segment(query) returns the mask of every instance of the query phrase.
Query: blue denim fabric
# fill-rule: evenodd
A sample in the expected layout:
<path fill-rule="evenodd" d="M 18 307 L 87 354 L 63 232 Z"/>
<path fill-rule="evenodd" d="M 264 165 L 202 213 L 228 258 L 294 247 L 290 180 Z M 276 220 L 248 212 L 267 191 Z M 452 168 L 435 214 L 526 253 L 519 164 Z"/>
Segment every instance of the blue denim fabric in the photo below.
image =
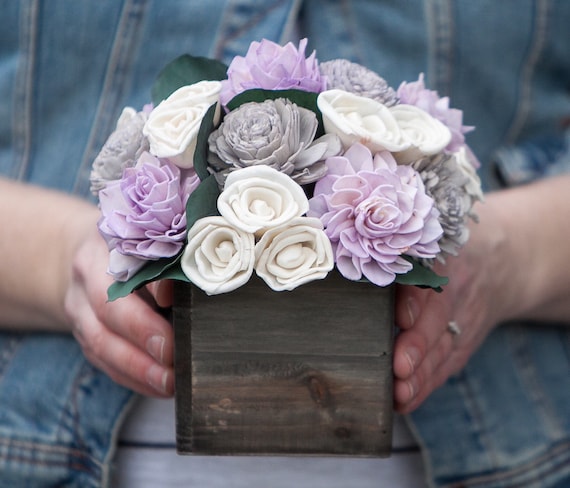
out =
<path fill-rule="evenodd" d="M 149 100 L 151 82 L 167 61 L 186 52 L 229 60 L 235 55 L 245 53 L 250 42 L 265 37 L 279 42 L 307 35 L 320 60 L 346 57 L 374 69 L 395 86 L 424 72 L 429 86 L 451 97 L 452 105 L 464 109 L 466 124 L 478 126 L 468 140 L 483 164 L 482 175 L 489 189 L 497 186 L 492 156 L 499 147 L 518 145 L 545 135 L 558 138 L 570 113 L 570 36 L 566 35 L 570 12 L 567 0 L 309 0 L 105 0 L 78 2 L 67 0 L 8 0 L 2 4 L 3 27 L 0 31 L 0 141 L 0 174 L 88 197 L 90 165 L 125 104 L 139 108 Z M 488 339 L 463 372 L 439 390 L 410 419 L 423 446 L 434 486 L 555 486 L 570 479 L 569 338 L 567 330 L 528 325 L 500 327 Z M 2 333 L 0 337 L 0 486 L 105 486 L 114 446 L 114 436 L 131 395 L 89 366 L 71 336 Z"/>

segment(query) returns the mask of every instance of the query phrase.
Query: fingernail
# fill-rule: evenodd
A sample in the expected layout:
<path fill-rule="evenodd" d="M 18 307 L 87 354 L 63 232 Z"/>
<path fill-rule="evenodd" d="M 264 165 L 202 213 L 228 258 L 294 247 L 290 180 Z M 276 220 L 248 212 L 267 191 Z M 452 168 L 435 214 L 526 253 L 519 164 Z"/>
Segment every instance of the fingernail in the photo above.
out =
<path fill-rule="evenodd" d="M 419 308 L 417 302 L 414 298 L 410 297 L 408 297 L 406 301 L 406 306 L 410 321 L 410 326 L 412 326 L 415 322 L 415 321 L 418 316 L 419 312 Z"/>
<path fill-rule="evenodd" d="M 165 338 L 161 336 L 153 336 L 148 339 L 146 346 L 148 353 L 155 359 L 162 364 L 163 363 L 165 342 Z"/>
<path fill-rule="evenodd" d="M 411 372 L 413 372 L 416 368 L 419 363 L 420 357 L 420 355 L 419 350 L 413 347 L 409 347 L 405 352 L 406 359 L 407 359 L 409 363 L 411 368 Z"/>
<path fill-rule="evenodd" d="M 168 376 L 168 371 L 158 365 L 152 365 L 147 372 L 147 380 L 150 386 L 161 393 L 166 393 L 166 388 Z"/>
<path fill-rule="evenodd" d="M 409 396 L 407 402 L 411 401 L 415 396 L 415 389 L 413 383 L 412 385 L 412 381 L 408 381 L 407 384 L 409 392 Z"/>

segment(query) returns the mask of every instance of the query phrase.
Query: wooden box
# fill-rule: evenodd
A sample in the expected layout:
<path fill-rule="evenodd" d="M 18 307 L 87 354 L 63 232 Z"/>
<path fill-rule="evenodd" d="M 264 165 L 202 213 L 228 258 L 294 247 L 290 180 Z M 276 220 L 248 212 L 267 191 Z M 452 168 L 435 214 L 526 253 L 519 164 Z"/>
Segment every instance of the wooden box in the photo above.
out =
<path fill-rule="evenodd" d="M 379 288 L 369 283 L 349 282 L 333 271 L 326 279 L 304 285 L 291 292 L 274 292 L 255 275 L 247 285 L 227 294 L 208 296 L 196 287 L 183 283 L 176 283 L 174 311 L 177 451 L 181 454 L 202 454 L 349 455 L 386 457 L 390 454 L 392 433 L 392 398 L 393 288 Z"/>

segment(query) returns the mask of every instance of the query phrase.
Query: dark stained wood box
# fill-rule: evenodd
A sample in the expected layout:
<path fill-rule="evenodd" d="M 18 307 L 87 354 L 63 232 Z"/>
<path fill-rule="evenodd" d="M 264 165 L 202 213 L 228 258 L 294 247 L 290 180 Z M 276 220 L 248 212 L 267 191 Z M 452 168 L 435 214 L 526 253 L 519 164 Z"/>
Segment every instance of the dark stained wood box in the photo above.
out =
<path fill-rule="evenodd" d="M 247 285 L 227 294 L 208 296 L 195 286 L 176 282 L 174 304 L 177 451 L 181 454 L 329 455 L 388 456 L 391 450 L 392 432 L 392 401 L 393 287 L 379 288 L 369 283 L 351 282 L 332 271 L 326 279 L 304 285 L 291 292 L 274 292 L 255 275 Z"/>

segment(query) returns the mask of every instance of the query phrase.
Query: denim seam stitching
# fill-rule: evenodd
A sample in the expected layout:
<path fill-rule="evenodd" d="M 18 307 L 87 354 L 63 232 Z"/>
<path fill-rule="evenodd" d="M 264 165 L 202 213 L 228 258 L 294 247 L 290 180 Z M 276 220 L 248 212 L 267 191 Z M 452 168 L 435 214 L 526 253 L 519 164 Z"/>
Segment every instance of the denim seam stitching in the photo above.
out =
<path fill-rule="evenodd" d="M 126 82 L 133 60 L 133 54 L 138 45 L 138 33 L 142 24 L 139 19 L 144 16 L 147 0 L 125 0 L 117 27 L 106 70 L 102 89 L 87 143 L 84 150 L 82 160 L 77 173 L 77 178 L 72 193 L 83 194 L 89 186 L 89 180 L 88 175 L 94 158 L 99 150 L 99 145 L 105 140 L 101 141 L 113 127 L 113 123 L 117 117 L 117 109 L 120 101 L 127 89 Z"/>
<path fill-rule="evenodd" d="M 478 476 L 456 482 L 450 484 L 442 485 L 442 488 L 455 488 L 478 487 L 497 488 L 505 486 L 512 488 L 542 488 L 544 481 L 544 475 L 555 473 L 562 467 L 561 473 L 570 473 L 570 441 L 566 441 L 553 447 L 539 457 L 533 457 L 533 460 L 516 468 L 492 474 Z M 529 478 L 528 476 L 534 469 L 535 473 Z M 539 469 L 541 464 L 545 465 L 543 469 Z M 508 481 L 510 485 L 503 485 Z M 528 484 L 529 481 L 534 484 Z"/>
<path fill-rule="evenodd" d="M 445 95 L 451 95 L 453 56 L 453 43 L 455 35 L 453 12 L 453 5 L 451 0 L 426 0 L 425 8 L 428 31 L 428 81 L 431 88 L 436 90 Z"/>
<path fill-rule="evenodd" d="M 237 28 L 230 20 L 237 16 L 234 12 L 236 7 L 235 2 L 231 2 L 231 8 L 225 8 L 222 14 L 216 38 L 218 38 L 212 49 L 213 55 L 216 59 L 223 59 L 227 45 L 233 40 L 241 36 L 244 32 L 248 32 L 252 26 L 258 23 L 260 19 L 266 17 L 269 13 L 290 1 L 279 0 L 266 7 L 262 10 L 251 16 L 250 20 Z M 285 24 L 279 35 L 280 39 L 284 33 L 287 30 Z M 288 16 L 287 21 L 292 18 Z"/>
<path fill-rule="evenodd" d="M 14 160 L 19 162 L 15 164 L 12 175 L 20 181 L 25 177 L 30 163 L 32 139 L 33 79 L 35 68 L 38 22 L 39 0 L 29 0 L 28 4 L 22 6 L 22 10 L 20 18 L 20 30 L 19 43 L 21 50 L 20 60 L 16 75 L 14 87 L 13 134 L 14 148 Z"/>
<path fill-rule="evenodd" d="M 518 103 L 510 127 L 506 132 L 506 136 L 505 140 L 507 144 L 514 144 L 522 131 L 527 120 L 531 109 L 532 87 L 532 81 L 536 67 L 540 59 L 545 44 L 550 6 L 548 0 L 536 0 L 536 10 L 531 44 L 520 74 Z"/>

